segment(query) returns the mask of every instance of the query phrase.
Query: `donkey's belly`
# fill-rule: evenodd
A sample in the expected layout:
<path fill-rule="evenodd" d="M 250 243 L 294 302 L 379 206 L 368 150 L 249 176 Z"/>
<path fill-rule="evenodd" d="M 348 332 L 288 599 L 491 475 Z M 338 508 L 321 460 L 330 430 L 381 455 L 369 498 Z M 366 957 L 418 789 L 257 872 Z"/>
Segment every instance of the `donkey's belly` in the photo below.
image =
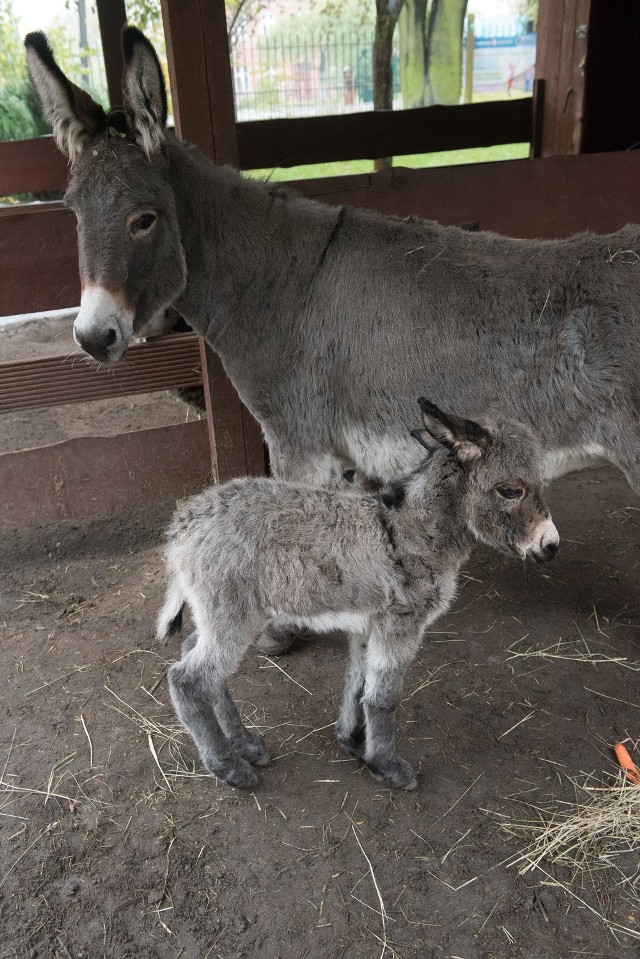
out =
<path fill-rule="evenodd" d="M 605 465 L 609 461 L 603 447 L 598 444 L 587 444 L 579 447 L 570 447 L 547 450 L 544 459 L 543 472 L 545 480 L 551 480 L 559 477 L 567 473 L 593 467 Z"/>
<path fill-rule="evenodd" d="M 343 434 L 338 446 L 345 461 L 352 464 L 356 471 L 358 481 L 365 486 L 367 481 L 377 484 L 387 484 L 405 475 L 420 462 L 424 454 L 417 442 L 409 437 L 405 440 L 391 433 L 386 434 L 373 430 L 368 430 L 366 426 L 351 424 L 344 428 Z"/>

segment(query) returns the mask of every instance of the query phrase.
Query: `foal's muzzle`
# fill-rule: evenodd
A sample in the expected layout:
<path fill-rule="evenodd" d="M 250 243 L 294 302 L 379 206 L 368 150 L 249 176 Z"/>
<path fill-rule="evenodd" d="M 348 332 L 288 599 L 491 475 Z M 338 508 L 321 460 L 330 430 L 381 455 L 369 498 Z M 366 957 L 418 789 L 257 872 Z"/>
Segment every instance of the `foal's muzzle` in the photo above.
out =
<path fill-rule="evenodd" d="M 559 533 L 550 517 L 541 522 L 534 533 L 534 541 L 526 550 L 526 555 L 532 557 L 537 563 L 543 563 L 553 559 L 558 551 L 559 545 Z"/>

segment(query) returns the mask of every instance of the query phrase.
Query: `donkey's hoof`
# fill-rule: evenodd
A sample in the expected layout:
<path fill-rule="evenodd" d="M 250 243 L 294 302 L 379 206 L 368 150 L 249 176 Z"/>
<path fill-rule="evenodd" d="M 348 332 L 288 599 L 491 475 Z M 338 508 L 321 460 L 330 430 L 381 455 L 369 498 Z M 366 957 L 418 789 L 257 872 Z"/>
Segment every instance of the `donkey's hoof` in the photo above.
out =
<path fill-rule="evenodd" d="M 417 785 L 417 780 L 415 772 L 411 764 L 398 757 L 390 760 L 367 762 L 367 767 L 374 778 L 379 781 L 386 783 L 394 788 L 410 791 L 415 789 Z"/>

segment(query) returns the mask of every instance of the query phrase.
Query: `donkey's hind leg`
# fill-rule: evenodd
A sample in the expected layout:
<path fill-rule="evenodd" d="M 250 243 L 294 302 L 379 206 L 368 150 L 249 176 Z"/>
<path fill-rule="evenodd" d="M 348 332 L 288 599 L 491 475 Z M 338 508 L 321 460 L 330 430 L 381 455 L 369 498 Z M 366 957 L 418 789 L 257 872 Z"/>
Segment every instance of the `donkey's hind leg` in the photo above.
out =
<path fill-rule="evenodd" d="M 226 686 L 226 677 L 235 671 L 253 636 L 245 631 L 241 637 L 236 633 L 232 641 L 228 632 L 220 643 L 216 635 L 219 624 L 211 628 L 205 618 L 194 615 L 197 623 L 197 638 L 195 644 L 186 650 L 181 660 L 171 667 L 168 674 L 171 697 L 179 718 L 192 735 L 203 763 L 208 770 L 231 784 L 245 788 L 253 788 L 257 783 L 257 778 L 250 764 L 263 758 L 265 751 L 261 739 L 244 729 Z M 185 643 L 185 648 L 190 645 L 190 637 Z"/>

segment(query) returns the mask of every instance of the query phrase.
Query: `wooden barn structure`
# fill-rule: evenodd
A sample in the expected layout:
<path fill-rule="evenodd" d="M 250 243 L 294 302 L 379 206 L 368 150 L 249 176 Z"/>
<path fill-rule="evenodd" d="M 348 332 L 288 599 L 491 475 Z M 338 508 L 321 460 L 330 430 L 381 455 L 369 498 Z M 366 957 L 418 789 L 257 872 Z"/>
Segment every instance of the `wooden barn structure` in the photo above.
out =
<path fill-rule="evenodd" d="M 474 222 L 483 228 L 518 237 L 563 237 L 584 229 L 607 233 L 640 218 L 640 154 L 632 150 L 640 139 L 640 6 L 631 0 L 540 0 L 536 80 L 533 98 L 392 112 L 235 123 L 224 0 L 161 0 L 177 134 L 198 145 L 217 162 L 247 169 L 530 142 L 532 159 L 420 170 L 394 169 L 375 174 L 309 180 L 296 183 L 298 191 L 328 203 L 361 206 L 396 215 L 419 215 L 445 224 Z M 130 348 L 128 364 L 107 373 L 79 364 L 71 367 L 55 357 L 0 365 L 0 413 L 204 383 L 208 420 L 102 438 L 86 438 L 0 455 L 0 526 L 8 527 L 109 513 L 124 508 L 182 496 L 213 480 L 264 471 L 263 447 L 257 425 L 242 406 L 213 352 L 192 334 L 164 338 Z M 74 217 L 60 202 L 0 207 L 0 316 L 60 308 L 80 303 Z M 64 189 L 68 165 L 49 137 L 0 144 L 0 195 Z M 125 20 L 125 0 L 96 0 L 111 103 L 120 101 L 121 67 L 120 32 Z"/>

